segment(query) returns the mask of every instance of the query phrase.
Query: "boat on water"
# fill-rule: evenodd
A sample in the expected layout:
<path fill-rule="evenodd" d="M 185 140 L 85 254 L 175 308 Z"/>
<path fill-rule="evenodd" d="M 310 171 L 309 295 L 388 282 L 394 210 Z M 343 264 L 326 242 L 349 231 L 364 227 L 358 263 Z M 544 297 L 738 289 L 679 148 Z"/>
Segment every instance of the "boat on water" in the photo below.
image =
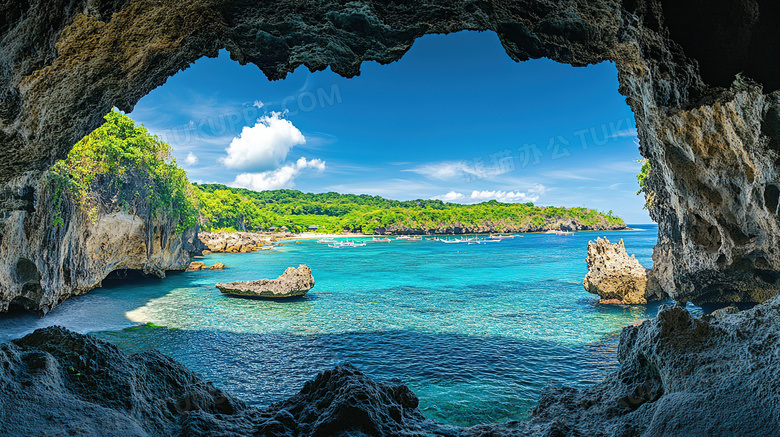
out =
<path fill-rule="evenodd" d="M 409 236 L 400 236 L 396 237 L 396 240 L 409 241 L 421 241 L 422 239 L 422 237 L 416 236 L 415 237 Z"/>
<path fill-rule="evenodd" d="M 569 236 L 574 235 L 574 232 L 557 230 L 549 230 L 545 232 L 547 234 L 551 234 L 563 236 Z"/>
<path fill-rule="evenodd" d="M 466 239 L 462 238 L 458 239 L 441 239 L 439 240 L 440 242 L 449 244 L 462 243 L 468 242 Z"/>
<path fill-rule="evenodd" d="M 500 240 L 498 241 L 505 239 L 513 239 L 516 237 L 513 235 L 493 235 L 491 234 L 488 238 L 488 239 L 493 240 Z"/>
<path fill-rule="evenodd" d="M 346 248 L 359 247 L 366 246 L 366 243 L 360 242 L 361 243 L 356 243 L 352 241 L 346 241 L 342 242 L 336 242 L 332 244 L 328 244 L 328 247 L 335 248 Z"/>
<path fill-rule="evenodd" d="M 373 243 L 387 243 L 391 241 L 389 238 L 377 238 L 375 237 L 371 239 L 373 240 L 368 240 L 368 242 Z"/>
<path fill-rule="evenodd" d="M 330 238 L 324 238 L 316 241 L 318 242 L 316 243 L 323 244 L 331 244 L 336 243 L 338 242 L 334 239 Z"/>

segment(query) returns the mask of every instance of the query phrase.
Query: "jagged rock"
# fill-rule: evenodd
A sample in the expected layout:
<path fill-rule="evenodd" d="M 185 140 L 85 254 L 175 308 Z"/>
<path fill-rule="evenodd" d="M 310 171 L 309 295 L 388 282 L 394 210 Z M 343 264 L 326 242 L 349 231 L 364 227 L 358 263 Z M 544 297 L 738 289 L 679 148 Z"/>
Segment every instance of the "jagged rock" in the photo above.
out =
<path fill-rule="evenodd" d="M 209 269 L 216 270 L 221 270 L 225 268 L 226 267 L 224 263 L 218 262 L 211 266 L 209 266 Z"/>
<path fill-rule="evenodd" d="M 617 243 L 611 243 L 605 238 L 597 238 L 596 242 L 590 241 L 587 248 L 587 259 L 588 271 L 582 283 L 587 291 L 600 297 L 602 303 L 621 304 L 644 304 L 649 301 L 661 299 L 663 294 L 649 269 L 644 268 L 633 256 L 628 256 L 622 239 Z"/>
<path fill-rule="evenodd" d="M 116 347 L 91 336 L 79 334 L 55 326 L 38 330 L 18 340 L 0 345 L 0 435 L 17 437 L 51 435 L 112 436 L 160 436 L 175 435 L 188 420 L 198 420 L 203 428 L 217 430 L 223 420 L 246 408 L 245 404 L 205 382 L 187 368 L 156 351 L 127 356 Z"/>
<path fill-rule="evenodd" d="M 314 286 L 315 282 L 310 268 L 305 265 L 299 265 L 298 268 L 288 267 L 285 272 L 276 279 L 262 279 L 254 281 L 239 281 L 228 283 L 219 283 L 215 285 L 221 292 L 229 295 L 241 297 L 274 298 L 285 298 L 303 296 Z"/>
<path fill-rule="evenodd" d="M 119 197 L 132 198 L 132 192 L 144 190 L 148 181 L 132 169 L 124 175 L 126 179 L 118 194 L 115 189 L 108 190 L 106 181 L 100 177 L 93 178 L 91 188 L 97 197 L 97 214 L 93 217 L 75 205 L 69 196 L 59 193 L 48 173 L 31 173 L 15 179 L 5 186 L 12 198 L 18 198 L 20 208 L 4 218 L 0 217 L 0 312 L 8 311 L 9 306 L 17 306 L 43 315 L 69 297 L 82 294 L 101 285 L 103 280 L 114 272 L 132 270 L 147 275 L 164 277 L 167 270 L 185 270 L 190 262 L 198 228 L 192 227 L 176 233 L 177 225 L 169 214 L 163 213 L 153 217 L 149 205 L 140 202 L 131 213 L 119 201 Z"/>
<path fill-rule="evenodd" d="M 714 311 L 709 315 L 716 318 L 720 318 L 725 317 L 729 315 L 736 314 L 740 312 L 739 308 L 733 305 L 731 305 Z"/>
<path fill-rule="evenodd" d="M 256 250 L 258 246 L 261 247 L 265 243 L 271 243 L 271 237 L 267 235 L 247 232 L 202 232 L 198 235 L 200 240 L 208 249 L 208 253 L 247 253 Z"/>
<path fill-rule="evenodd" d="M 189 266 L 187 267 L 186 271 L 199 271 L 204 269 L 207 267 L 205 263 L 201 262 L 191 262 Z"/>

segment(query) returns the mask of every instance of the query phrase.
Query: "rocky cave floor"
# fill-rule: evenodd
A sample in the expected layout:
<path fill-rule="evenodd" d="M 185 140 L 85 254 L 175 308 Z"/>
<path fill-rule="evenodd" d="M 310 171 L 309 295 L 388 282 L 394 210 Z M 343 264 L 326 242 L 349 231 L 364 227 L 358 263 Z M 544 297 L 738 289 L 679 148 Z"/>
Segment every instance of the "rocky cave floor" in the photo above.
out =
<path fill-rule="evenodd" d="M 780 435 L 780 324 L 780 295 L 752 309 L 720 318 L 695 318 L 681 306 L 662 306 L 656 318 L 622 329 L 618 351 L 620 370 L 607 375 L 603 381 L 586 389 L 546 386 L 529 420 L 461 428 L 426 420 L 418 408 L 418 397 L 400 381 L 376 382 L 348 364 L 320 373 L 292 398 L 264 409 L 254 408 L 207 383 L 189 369 L 158 352 L 150 351 L 128 356 L 112 344 L 59 327 L 49 327 L 0 346 L 0 435 L 17 436 L 61 435 L 162 436 L 582 436 L 660 436 L 664 435 L 759 436 Z"/>

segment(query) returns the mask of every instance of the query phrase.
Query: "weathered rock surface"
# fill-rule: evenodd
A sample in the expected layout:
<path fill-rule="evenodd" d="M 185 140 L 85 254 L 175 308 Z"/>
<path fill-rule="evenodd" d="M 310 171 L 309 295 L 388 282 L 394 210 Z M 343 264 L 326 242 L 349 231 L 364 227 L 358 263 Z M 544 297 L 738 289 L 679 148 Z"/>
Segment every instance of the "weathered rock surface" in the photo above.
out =
<path fill-rule="evenodd" d="M 626 251 L 623 239 L 616 243 L 611 243 L 605 238 L 597 238 L 596 242 L 588 241 L 586 262 L 588 266 L 588 272 L 583 281 L 583 285 L 588 292 L 599 296 L 602 303 L 635 304 L 644 304 L 650 301 L 659 300 L 665 297 L 663 292 L 654 277 L 652 271 L 643 267 L 633 255 L 629 256 Z"/>
<path fill-rule="evenodd" d="M 288 267 L 282 275 L 275 279 L 262 279 L 254 281 L 239 281 L 228 283 L 217 283 L 216 287 L 223 293 L 234 296 L 258 298 L 285 298 L 301 296 L 305 295 L 315 284 L 311 269 L 305 265 L 299 265 L 298 268 Z"/>
<path fill-rule="evenodd" d="M 268 244 L 277 240 L 268 235 L 246 232 L 200 232 L 198 236 L 200 240 L 207 248 L 208 253 L 243 253 L 252 252 L 260 249 L 264 244 Z"/>
<path fill-rule="evenodd" d="M 148 203 L 133 204 L 131 211 L 121 205 L 115 190 L 102 190 L 99 178 L 93 180 L 93 189 L 99 206 L 94 217 L 76 207 L 67 195 L 58 192 L 45 173 L 30 173 L 6 184 L 4 194 L 19 201 L 19 208 L 0 221 L 0 312 L 5 312 L 12 304 L 44 315 L 68 297 L 81 294 L 100 286 L 103 280 L 114 272 L 135 271 L 142 274 L 164 277 L 167 270 L 184 270 L 189 265 L 197 228 L 193 226 L 182 233 L 175 233 L 177 224 L 164 214 L 153 218 Z M 131 192 L 144 190 L 144 180 L 136 177 L 130 171 L 122 189 Z"/>
<path fill-rule="evenodd" d="M 75 333 L 56 326 L 38 330 L 18 340 L 0 345 L 0 435 L 9 436 L 75 435 L 80 436 L 161 436 L 177 435 L 192 422 L 216 432 L 218 423 L 246 408 L 244 404 L 203 381 L 186 367 L 155 351 L 128 356 L 112 345 L 90 336 Z"/>
<path fill-rule="evenodd" d="M 45 328 L 16 341 L 0 345 L 0 434 L 17 436 L 76 435 L 168 436 L 173 435 L 221 436 L 269 435 L 282 436 L 484 436 L 606 436 L 730 435 L 780 436 L 780 348 L 780 296 L 752 309 L 709 321 L 694 318 L 681 306 L 661 306 L 657 318 L 622 329 L 618 351 L 621 367 L 599 383 L 583 389 L 546 386 L 529 420 L 462 428 L 447 426 L 425 419 L 417 408 L 419 399 L 401 382 L 376 383 L 349 364 L 320 374 L 296 395 L 264 410 L 255 409 L 208 384 L 183 366 L 154 351 L 128 356 L 112 345 L 87 335 L 77 334 L 58 327 Z"/>

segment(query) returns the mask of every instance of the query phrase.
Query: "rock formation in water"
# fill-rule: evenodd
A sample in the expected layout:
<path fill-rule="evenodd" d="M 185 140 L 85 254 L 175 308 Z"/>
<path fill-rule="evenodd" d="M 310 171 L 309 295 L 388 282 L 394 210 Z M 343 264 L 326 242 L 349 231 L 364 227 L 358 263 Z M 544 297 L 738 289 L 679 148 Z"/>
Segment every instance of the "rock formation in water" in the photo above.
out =
<path fill-rule="evenodd" d="M 200 232 L 198 236 L 200 240 L 207 248 L 204 254 L 215 253 L 245 253 L 260 250 L 264 244 L 269 244 L 277 241 L 273 237 L 266 235 L 248 232 Z"/>
<path fill-rule="evenodd" d="M 774 61 L 780 53 L 779 8 L 769 0 L 750 0 L 713 4 L 699 1 L 641 0 L 519 0 L 507 1 L 433 0 L 420 7 L 417 3 L 364 0 L 348 2 L 287 1 L 251 4 L 234 0 L 146 1 L 136 0 L 79 0 L 53 3 L 36 0 L 0 4 L 3 43 L 0 54 L 4 67 L 0 73 L 0 183 L 5 183 L 29 170 L 42 170 L 66 154 L 72 144 L 101 123 L 101 117 L 114 106 L 129 112 L 140 98 L 201 56 L 214 56 L 224 47 L 238 63 L 255 63 L 270 79 L 279 79 L 303 64 L 313 72 L 327 68 L 348 78 L 358 74 L 362 61 L 372 60 L 385 64 L 399 59 L 420 35 L 465 30 L 495 30 L 507 54 L 516 61 L 544 57 L 577 66 L 612 60 L 618 68 L 619 89 L 635 114 L 641 152 L 653 167 L 644 188 L 651 216 L 659 225 L 659 240 L 653 257 L 658 279 L 669 295 L 682 301 L 762 301 L 780 290 L 780 179 L 778 155 L 780 144 L 780 69 Z M 581 131 L 583 145 L 605 144 L 614 132 L 626 130 L 626 124 L 609 120 Z M 5 217 L 22 206 L 14 198 L 0 205 Z M 325 103 L 335 101 L 332 88 L 315 96 Z"/>
<path fill-rule="evenodd" d="M 165 213 L 154 218 L 148 205 L 142 202 L 133 212 L 125 209 L 117 199 L 121 196 L 113 189 L 101 189 L 101 183 L 97 177 L 92 186 L 99 205 L 94 211 L 83 211 L 44 174 L 27 174 L 6 185 L 5 197 L 18 199 L 21 207 L 10 214 L 0 224 L 0 312 L 8 311 L 10 305 L 45 314 L 68 297 L 81 294 L 101 285 L 102 281 L 114 272 L 136 271 L 142 274 L 163 277 L 168 270 L 184 270 L 189 265 L 197 231 L 195 226 L 178 233 Z M 142 191 L 145 179 L 129 175 L 122 189 L 128 192 Z"/>
<path fill-rule="evenodd" d="M 651 270 L 643 267 L 633 255 L 628 256 L 622 239 L 617 243 L 611 243 L 605 238 L 598 238 L 595 242 L 588 242 L 586 262 L 588 266 L 588 272 L 583 281 L 583 285 L 588 292 L 600 296 L 601 303 L 632 304 L 644 304 L 650 301 L 659 300 L 665 297 Z"/>
<path fill-rule="evenodd" d="M 181 365 L 155 351 L 128 356 L 109 343 L 57 327 L 45 328 L 16 341 L 0 345 L 0 434 L 23 437 L 55 434 L 145 436 L 191 435 L 220 436 L 272 435 L 277 436 L 463 436 L 595 436 L 740 435 L 771 436 L 780 434 L 780 374 L 777 370 L 777 358 L 780 354 L 780 330 L 776 322 L 780 317 L 780 295 L 752 309 L 708 321 L 694 318 L 681 306 L 662 306 L 656 318 L 622 330 L 618 352 L 620 368 L 595 385 L 582 389 L 547 385 L 529 420 L 462 428 L 444 425 L 425 419 L 418 409 L 418 397 L 399 381 L 375 382 L 348 364 L 320 374 L 293 397 L 263 410 L 252 408 L 207 383 Z"/>
<path fill-rule="evenodd" d="M 315 284 L 311 269 L 305 265 L 299 265 L 299 268 L 288 267 L 282 275 L 275 279 L 263 279 L 252 281 L 239 281 L 228 283 L 217 283 L 216 286 L 221 292 L 232 296 L 256 298 L 286 298 L 302 296 L 306 294 Z"/>

